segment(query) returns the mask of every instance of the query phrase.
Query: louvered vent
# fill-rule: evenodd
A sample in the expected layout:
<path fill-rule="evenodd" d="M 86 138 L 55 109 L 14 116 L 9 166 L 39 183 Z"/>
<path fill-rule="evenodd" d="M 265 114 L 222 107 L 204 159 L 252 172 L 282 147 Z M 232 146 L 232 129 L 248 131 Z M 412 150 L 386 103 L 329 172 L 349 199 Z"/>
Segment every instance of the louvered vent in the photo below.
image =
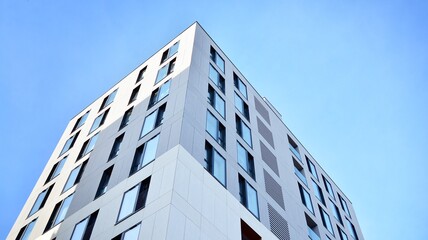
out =
<path fill-rule="evenodd" d="M 290 236 L 289 231 L 288 224 L 286 220 L 269 204 L 268 205 L 269 218 L 270 224 L 271 232 L 281 240 L 290 240 Z"/>
<path fill-rule="evenodd" d="M 274 180 L 272 176 L 270 176 L 264 169 L 264 175 L 266 192 L 284 209 L 284 202 L 283 198 L 282 189 L 280 185 Z"/>

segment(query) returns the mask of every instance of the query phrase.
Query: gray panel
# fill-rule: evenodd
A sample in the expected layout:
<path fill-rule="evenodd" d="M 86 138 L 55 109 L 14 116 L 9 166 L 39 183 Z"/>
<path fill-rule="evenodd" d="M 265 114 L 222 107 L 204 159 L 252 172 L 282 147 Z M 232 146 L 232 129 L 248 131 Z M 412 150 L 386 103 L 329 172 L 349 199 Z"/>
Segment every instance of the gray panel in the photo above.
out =
<path fill-rule="evenodd" d="M 277 160 L 274 154 L 260 141 L 261 155 L 263 161 L 279 176 Z"/>
<path fill-rule="evenodd" d="M 275 148 L 274 143 L 273 137 L 272 133 L 264 123 L 257 117 L 257 121 L 258 129 L 259 132 L 268 143 L 274 148 Z"/>
<path fill-rule="evenodd" d="M 284 209 L 284 201 L 283 197 L 282 190 L 281 186 L 264 170 L 264 176 L 266 192 Z"/>
<path fill-rule="evenodd" d="M 268 110 L 267 110 L 257 98 L 258 97 L 254 97 L 255 105 L 256 110 L 257 110 L 262 117 L 270 124 L 270 119 Z"/>
<path fill-rule="evenodd" d="M 288 224 L 286 220 L 270 205 L 268 204 L 269 219 L 270 223 L 271 232 L 281 240 L 290 240 L 290 236 L 289 231 Z"/>

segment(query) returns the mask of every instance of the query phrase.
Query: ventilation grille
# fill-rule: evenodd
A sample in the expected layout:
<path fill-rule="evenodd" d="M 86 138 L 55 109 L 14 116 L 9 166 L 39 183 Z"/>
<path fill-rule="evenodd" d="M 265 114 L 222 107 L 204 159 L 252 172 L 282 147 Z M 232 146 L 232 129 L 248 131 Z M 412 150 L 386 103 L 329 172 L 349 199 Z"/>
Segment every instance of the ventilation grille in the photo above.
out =
<path fill-rule="evenodd" d="M 257 117 L 257 121 L 258 129 L 259 132 L 268 143 L 274 148 L 275 148 L 274 143 L 273 137 L 272 133 L 264 123 Z"/>
<path fill-rule="evenodd" d="M 256 97 L 254 97 L 256 111 L 257 110 L 261 116 L 265 119 L 268 124 L 270 124 L 270 120 L 269 113 L 268 111 Z"/>
<path fill-rule="evenodd" d="M 262 160 L 279 176 L 277 161 L 277 160 L 274 154 L 260 141 L 261 153 Z"/>
<path fill-rule="evenodd" d="M 287 222 L 272 206 L 268 204 L 269 219 L 270 223 L 271 232 L 281 240 L 290 240 L 290 236 Z"/>
<path fill-rule="evenodd" d="M 284 209 L 284 202 L 283 198 L 282 189 L 280 185 L 264 170 L 264 175 L 266 192 Z"/>

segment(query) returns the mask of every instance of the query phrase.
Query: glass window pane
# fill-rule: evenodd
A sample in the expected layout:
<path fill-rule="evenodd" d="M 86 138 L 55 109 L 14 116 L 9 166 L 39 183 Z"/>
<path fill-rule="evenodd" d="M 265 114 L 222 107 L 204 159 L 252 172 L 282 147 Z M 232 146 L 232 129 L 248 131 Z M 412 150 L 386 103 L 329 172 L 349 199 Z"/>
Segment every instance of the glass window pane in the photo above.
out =
<path fill-rule="evenodd" d="M 85 155 L 92 151 L 96 143 L 98 137 L 98 133 L 92 137 L 89 142 L 85 152 L 84 155 Z"/>
<path fill-rule="evenodd" d="M 144 166 L 150 162 L 155 159 L 157 148 L 159 136 L 158 134 L 157 136 L 150 140 L 145 144 L 144 154 L 142 162 L 142 166 Z"/>
<path fill-rule="evenodd" d="M 241 80 L 237 81 L 239 82 L 239 91 L 242 93 L 245 98 L 247 98 L 247 91 L 246 84 L 245 86 Z"/>
<path fill-rule="evenodd" d="M 136 226 L 135 226 L 129 230 L 124 233 L 123 240 L 137 240 L 138 238 L 140 228 L 140 224 Z"/>
<path fill-rule="evenodd" d="M 254 215 L 258 217 L 259 215 L 258 210 L 258 206 L 257 193 L 255 189 L 247 182 L 246 181 L 247 199 L 247 207 Z"/>
<path fill-rule="evenodd" d="M 53 173 L 49 180 L 53 179 L 54 178 L 59 175 L 65 163 L 67 158 L 63 158 L 57 165 L 54 172 Z"/>
<path fill-rule="evenodd" d="M 81 167 L 81 165 L 79 165 L 79 166 L 72 170 L 72 172 L 71 172 L 67 181 L 64 187 L 63 192 L 67 191 L 69 189 L 73 186 L 75 182 Z"/>
<path fill-rule="evenodd" d="M 206 129 L 211 136 L 216 140 L 217 140 L 218 130 L 218 120 L 209 112 L 207 112 Z"/>
<path fill-rule="evenodd" d="M 31 233 L 33 229 L 36 222 L 36 220 L 33 220 L 26 228 L 24 233 L 22 237 L 21 236 L 20 240 L 28 240 Z"/>
<path fill-rule="evenodd" d="M 225 159 L 216 151 L 214 151 L 214 155 L 213 160 L 214 160 L 213 165 L 213 174 L 224 186 L 226 182 L 226 171 L 225 173 L 226 168 L 225 163 Z"/>
<path fill-rule="evenodd" d="M 159 91 L 158 98 L 156 102 L 160 101 L 161 100 L 169 94 L 169 90 L 170 84 L 171 81 L 168 81 L 164 83 L 161 87 Z"/>
<path fill-rule="evenodd" d="M 209 78 L 214 82 L 216 86 L 219 86 L 219 73 L 214 68 L 211 64 L 209 70 Z"/>
<path fill-rule="evenodd" d="M 92 126 L 89 132 L 91 133 L 92 132 L 98 128 L 99 127 L 103 117 L 104 113 L 100 115 L 94 120 L 94 121 Z"/>
<path fill-rule="evenodd" d="M 124 218 L 129 215 L 133 213 L 138 192 L 138 185 L 133 188 L 125 193 L 123 199 L 119 214 L 118 219 L 118 221 L 122 220 Z"/>
<path fill-rule="evenodd" d="M 158 71 L 158 76 L 157 74 L 156 82 L 154 83 L 158 83 L 161 80 L 167 76 L 168 72 L 169 63 L 167 64 Z"/>
<path fill-rule="evenodd" d="M 59 223 L 64 220 L 65 216 L 67 212 L 73 197 L 73 195 L 70 195 L 64 200 L 62 204 L 58 214 L 56 218 L 53 226 L 57 225 Z"/>
<path fill-rule="evenodd" d="M 117 92 L 117 90 L 116 90 L 110 94 L 105 104 L 105 106 L 107 106 L 113 102 Z"/>
<path fill-rule="evenodd" d="M 242 127 L 242 138 L 250 145 L 248 146 L 252 146 L 251 131 L 246 125 L 246 124 L 243 123 L 241 119 Z"/>
<path fill-rule="evenodd" d="M 89 219 L 89 217 L 88 217 L 82 221 L 75 226 L 71 239 L 72 240 L 80 240 L 82 239 Z"/>
<path fill-rule="evenodd" d="M 48 189 L 45 189 L 44 191 L 39 194 L 30 212 L 29 216 L 33 215 L 33 214 L 39 210 L 42 203 L 45 198 L 45 197 L 47 193 Z"/>
<path fill-rule="evenodd" d="M 248 154 L 245 148 L 241 146 L 242 145 L 238 143 L 237 146 L 238 158 L 238 162 L 241 167 L 248 172 Z"/>
<path fill-rule="evenodd" d="M 140 137 L 142 137 L 148 133 L 152 130 L 154 129 L 156 121 L 157 114 L 158 110 L 155 111 L 146 117 L 144 123 L 142 131 Z"/>
<path fill-rule="evenodd" d="M 176 43 L 172 46 L 170 48 L 168 52 L 168 58 L 175 54 L 178 50 L 179 44 L 179 42 Z"/>
<path fill-rule="evenodd" d="M 215 108 L 220 114 L 224 119 L 225 116 L 225 103 L 223 99 L 216 93 L 215 94 Z"/>

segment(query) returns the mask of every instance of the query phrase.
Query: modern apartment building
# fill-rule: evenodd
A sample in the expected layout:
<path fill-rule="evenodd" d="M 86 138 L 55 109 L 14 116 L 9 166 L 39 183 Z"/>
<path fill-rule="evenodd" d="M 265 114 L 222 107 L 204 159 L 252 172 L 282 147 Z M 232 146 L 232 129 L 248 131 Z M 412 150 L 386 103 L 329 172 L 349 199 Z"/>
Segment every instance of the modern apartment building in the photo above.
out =
<path fill-rule="evenodd" d="M 129 240 L 140 239 L 194 239 L 233 240 L 237 239 L 346 240 L 364 240 L 351 202 L 285 125 L 276 109 L 257 92 L 198 23 L 194 23 L 109 90 L 72 118 L 9 234 L 7 239 L 73 239 Z"/>

